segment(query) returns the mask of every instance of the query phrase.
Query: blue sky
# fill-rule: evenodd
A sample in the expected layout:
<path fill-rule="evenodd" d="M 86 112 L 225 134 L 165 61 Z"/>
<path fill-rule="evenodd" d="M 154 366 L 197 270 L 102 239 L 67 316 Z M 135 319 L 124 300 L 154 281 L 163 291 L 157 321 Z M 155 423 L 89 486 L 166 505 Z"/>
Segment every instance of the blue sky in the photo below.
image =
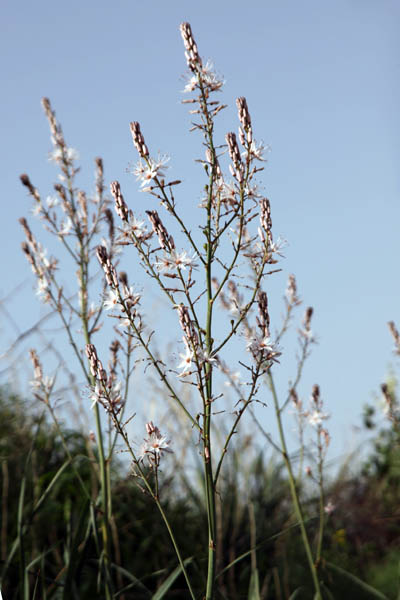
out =
<path fill-rule="evenodd" d="M 266 193 L 271 200 L 274 231 L 288 240 L 283 274 L 278 276 L 273 291 L 284 290 L 288 273 L 295 273 L 302 299 L 315 308 L 314 328 L 319 338 L 304 379 L 304 397 L 314 382 L 319 381 L 332 421 L 330 427 L 341 446 L 352 438 L 351 426 L 359 424 L 362 406 L 383 380 L 393 359 L 392 343 L 385 323 L 392 318 L 400 325 L 399 234 L 400 218 L 399 189 L 399 29 L 400 5 L 395 0 L 280 1 L 156 2 L 113 1 L 30 2 L 4 1 L 0 40 L 3 89 L 1 97 L 1 165 L 3 188 L 2 248 L 1 293 L 3 297 L 22 281 L 27 283 L 9 307 L 21 331 L 30 326 L 44 310 L 30 294 L 32 279 L 19 247 L 23 237 L 16 219 L 29 211 L 30 203 L 17 177 L 26 171 L 44 194 L 49 193 L 56 172 L 46 159 L 50 146 L 48 131 L 39 98 L 49 96 L 63 127 L 68 144 L 80 151 L 84 183 L 91 186 L 93 156 L 103 156 L 107 181 L 119 179 L 131 206 L 146 208 L 133 177 L 126 172 L 130 161 L 135 161 L 128 125 L 131 120 L 140 121 L 150 147 L 172 155 L 173 175 L 186 181 L 185 214 L 190 218 L 192 205 L 197 206 L 203 183 L 192 158 L 201 156 L 200 140 L 190 133 L 187 109 L 180 102 L 186 68 L 178 26 L 184 19 L 191 23 L 202 57 L 211 58 L 226 80 L 223 99 L 230 107 L 220 119 L 220 135 L 237 127 L 234 98 L 243 95 L 247 97 L 256 137 L 272 147 L 263 179 Z M 3 321 L 1 329 L 2 349 L 12 340 L 15 330 Z M 282 308 L 278 303 L 272 309 L 278 318 Z M 288 374 L 283 370 L 282 385 Z"/>

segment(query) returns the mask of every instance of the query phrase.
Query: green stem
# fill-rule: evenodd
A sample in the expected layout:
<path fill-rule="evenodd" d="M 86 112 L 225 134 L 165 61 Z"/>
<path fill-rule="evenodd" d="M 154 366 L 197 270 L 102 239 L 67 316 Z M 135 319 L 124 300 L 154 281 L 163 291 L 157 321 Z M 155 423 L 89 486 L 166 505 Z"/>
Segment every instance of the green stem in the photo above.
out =
<path fill-rule="evenodd" d="M 107 463 L 105 457 L 103 435 L 98 404 L 96 403 L 94 408 L 96 428 L 96 437 L 99 460 L 100 475 L 101 497 L 101 508 L 102 512 L 101 527 L 103 546 L 103 554 L 105 577 L 105 588 L 106 600 L 112 600 L 112 585 L 110 573 L 110 526 L 109 519 L 111 494 L 110 493 L 110 481 L 107 472 Z M 91 339 L 87 315 L 87 293 L 88 271 L 88 258 L 87 249 L 84 242 L 83 237 L 80 237 L 80 274 L 81 296 L 81 318 L 85 341 L 86 344 L 91 344 Z M 89 376 L 91 385 L 95 386 L 95 379 L 91 374 Z"/>
<path fill-rule="evenodd" d="M 123 439 L 128 451 L 131 455 L 132 459 L 138 470 L 140 477 L 148 492 L 156 504 L 165 524 L 169 534 L 180 565 L 188 587 L 192 600 L 196 600 L 194 592 L 192 588 L 190 580 L 176 540 L 168 519 L 158 497 L 158 480 L 156 483 L 156 494 L 153 490 L 145 475 L 141 466 L 133 451 L 126 433 L 123 427 L 115 414 L 113 414 L 113 419 L 116 429 Z"/>
<path fill-rule="evenodd" d="M 304 517 L 294 476 L 291 463 L 288 452 L 282 423 L 281 412 L 272 374 L 269 369 L 268 376 L 269 384 L 273 398 L 279 433 L 283 458 L 289 475 L 289 485 L 295 512 L 297 518 L 299 523 L 304 547 L 313 581 L 315 590 L 315 600 L 322 600 L 321 590 L 316 567 L 313 558 L 311 548 L 304 521 Z"/>
<path fill-rule="evenodd" d="M 321 425 L 318 428 L 318 449 L 319 453 L 318 470 L 318 474 L 319 478 L 318 482 L 319 486 L 319 526 L 317 546 L 316 556 L 315 563 L 318 569 L 320 564 L 322 555 L 322 551 L 323 537 L 325 521 L 325 504 L 324 491 L 323 468 L 323 461 L 321 441 Z"/>

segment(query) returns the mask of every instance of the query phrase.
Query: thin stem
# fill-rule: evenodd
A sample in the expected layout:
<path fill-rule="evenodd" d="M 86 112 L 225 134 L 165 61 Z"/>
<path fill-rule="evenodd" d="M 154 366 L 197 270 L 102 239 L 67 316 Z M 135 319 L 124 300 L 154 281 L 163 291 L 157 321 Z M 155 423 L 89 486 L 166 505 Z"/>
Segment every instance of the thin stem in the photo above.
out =
<path fill-rule="evenodd" d="M 325 505 L 324 490 L 323 467 L 323 460 L 321 438 L 321 425 L 318 428 L 318 451 L 319 455 L 318 466 L 318 472 L 319 496 L 319 525 L 317 546 L 315 563 L 318 569 L 321 562 L 323 538 L 325 521 Z"/>
<path fill-rule="evenodd" d="M 289 476 L 289 485 L 295 512 L 297 518 L 299 523 L 303 542 L 316 593 L 315 600 L 322 600 L 321 589 L 316 567 L 314 563 L 312 552 L 305 525 L 304 517 L 294 476 L 291 463 L 288 452 L 283 428 L 280 408 L 276 390 L 272 374 L 270 370 L 268 372 L 268 380 L 273 399 L 282 450 L 282 454 Z"/>
<path fill-rule="evenodd" d="M 169 534 L 177 556 L 180 565 L 188 587 L 192 600 L 196 600 L 187 571 L 171 526 L 158 497 L 158 480 L 156 475 L 156 491 L 155 493 L 147 479 L 145 474 L 135 454 L 132 449 L 129 439 L 123 427 L 118 419 L 116 414 L 112 412 L 111 416 L 118 433 L 121 435 L 135 465 L 138 470 L 140 477 L 148 492 L 156 504 L 165 524 Z"/>
<path fill-rule="evenodd" d="M 111 496 L 110 484 L 110 480 L 107 473 L 109 462 L 106 461 L 105 457 L 103 435 L 101 424 L 99 408 L 96 403 L 94 408 L 96 428 L 96 437 L 99 459 L 101 494 L 102 519 L 101 528 L 103 544 L 105 575 L 105 591 L 107 600 L 111 600 L 112 596 L 112 587 L 110 573 L 110 525 L 109 521 Z M 86 345 L 91 343 L 87 313 L 87 304 L 88 260 L 88 253 L 83 239 L 81 237 L 80 242 L 80 254 L 81 318 Z M 89 381 L 93 387 L 95 384 L 95 378 L 88 372 Z"/>

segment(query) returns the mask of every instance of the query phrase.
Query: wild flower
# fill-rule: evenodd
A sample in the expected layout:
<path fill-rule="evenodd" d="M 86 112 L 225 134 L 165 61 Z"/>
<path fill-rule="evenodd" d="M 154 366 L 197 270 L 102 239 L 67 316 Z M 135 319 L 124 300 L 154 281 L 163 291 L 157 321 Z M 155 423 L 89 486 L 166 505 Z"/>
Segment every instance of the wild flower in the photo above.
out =
<path fill-rule="evenodd" d="M 170 254 L 164 253 L 163 257 L 158 259 L 155 264 L 157 270 L 161 273 L 170 272 L 177 269 L 186 270 L 187 267 L 192 268 L 198 267 L 195 261 L 196 255 L 190 256 L 185 250 L 179 253 L 175 250 L 172 250 Z"/>
<path fill-rule="evenodd" d="M 146 429 L 148 434 L 148 438 L 145 438 L 140 450 L 139 460 L 143 462 L 146 457 L 150 466 L 158 466 L 165 452 L 169 453 L 173 452 L 170 447 L 170 440 L 167 440 L 166 436 L 162 435 L 158 427 L 154 426 L 152 422 L 146 423 Z"/>
<path fill-rule="evenodd" d="M 122 307 L 122 306 L 119 302 L 119 298 L 118 293 L 114 290 L 109 290 L 107 293 L 107 297 L 105 301 L 104 299 L 103 305 L 106 310 L 119 309 L 123 308 Z"/>
<path fill-rule="evenodd" d="M 324 507 L 324 512 L 329 515 L 330 514 L 336 509 L 336 505 L 334 504 L 330 501 L 328 501 L 328 502 Z"/>
<path fill-rule="evenodd" d="M 166 155 L 159 155 L 158 160 L 155 160 L 151 158 L 147 158 L 147 162 L 143 162 L 141 158 L 133 169 L 133 173 L 136 177 L 137 181 L 141 182 L 140 188 L 144 188 L 152 180 L 159 177 L 164 177 L 164 172 L 171 157 L 165 154 Z"/>
<path fill-rule="evenodd" d="M 48 195 L 46 198 L 46 203 L 48 207 L 49 208 L 53 208 L 59 204 L 59 200 L 56 195 L 55 197 L 54 195 L 52 196 Z"/>
<path fill-rule="evenodd" d="M 90 396 L 89 394 L 89 399 L 92 400 L 91 409 L 93 409 L 97 403 L 99 403 L 103 397 L 103 393 L 101 384 L 97 379 L 96 382 L 94 386 L 92 386 Z"/>
<path fill-rule="evenodd" d="M 306 412 L 305 415 L 307 417 L 307 421 L 311 426 L 316 427 L 321 425 L 323 421 L 329 418 L 329 414 L 323 413 L 319 410 L 311 410 L 313 411 Z"/>
<path fill-rule="evenodd" d="M 253 356 L 258 359 L 263 358 L 267 360 L 271 360 L 274 362 L 278 362 L 277 359 L 281 354 L 281 353 L 271 339 L 270 336 L 255 336 L 249 340 L 246 347 L 248 351 L 252 353 Z"/>
<path fill-rule="evenodd" d="M 244 151 L 241 156 L 245 156 L 250 155 L 257 160 L 264 162 L 265 162 L 264 154 L 265 152 L 270 150 L 271 149 L 262 142 L 262 141 L 257 144 L 257 142 L 253 139 L 249 146 L 248 150 Z"/>
<path fill-rule="evenodd" d="M 79 154 L 77 150 L 73 148 L 56 146 L 49 154 L 49 161 L 55 162 L 59 162 L 64 160 L 69 163 L 79 159 Z"/>
<path fill-rule="evenodd" d="M 61 226 L 57 233 L 58 233 L 59 236 L 65 236 L 70 234 L 73 225 L 72 221 L 70 217 L 67 217 L 67 219 L 61 223 Z"/>
<path fill-rule="evenodd" d="M 186 376 L 190 371 L 192 367 L 192 363 L 194 356 L 194 352 L 189 347 L 186 343 L 185 337 L 184 340 L 186 347 L 186 353 L 180 353 L 179 356 L 181 358 L 181 362 L 178 364 L 177 368 L 181 370 L 178 377 Z"/>

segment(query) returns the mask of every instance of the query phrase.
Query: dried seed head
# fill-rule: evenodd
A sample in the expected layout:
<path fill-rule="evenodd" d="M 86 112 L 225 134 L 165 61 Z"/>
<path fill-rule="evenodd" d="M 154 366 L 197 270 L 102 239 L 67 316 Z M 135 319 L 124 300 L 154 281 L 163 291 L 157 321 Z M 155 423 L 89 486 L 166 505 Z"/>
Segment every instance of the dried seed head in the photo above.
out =
<path fill-rule="evenodd" d="M 111 192 L 114 198 L 115 202 L 115 209 L 117 213 L 123 222 L 127 223 L 129 219 L 129 211 L 121 192 L 120 185 L 118 181 L 113 181 L 110 185 Z"/>
<path fill-rule="evenodd" d="M 399 332 L 396 327 L 394 321 L 389 321 L 388 324 L 389 330 L 393 337 L 395 345 L 395 352 L 400 355 L 400 336 Z"/>
<path fill-rule="evenodd" d="M 144 138 L 141 132 L 140 125 L 138 122 L 131 122 L 130 127 L 134 144 L 140 156 L 144 158 L 149 156 L 149 152 L 144 140 Z"/>
<path fill-rule="evenodd" d="M 109 230 L 109 239 L 112 240 L 114 239 L 114 232 L 115 234 L 114 225 L 114 218 L 111 210 L 107 208 L 104 212 L 105 218 L 107 222 Z"/>
<path fill-rule="evenodd" d="M 98 157 L 96 159 L 95 157 L 96 171 L 96 187 L 97 197 L 95 201 L 99 202 L 101 199 L 103 194 L 104 188 L 104 175 L 103 162 L 102 158 Z"/>
<path fill-rule="evenodd" d="M 237 142 L 235 133 L 231 132 L 225 136 L 228 147 L 229 154 L 235 169 L 239 169 L 242 165 L 241 157 Z"/>
<path fill-rule="evenodd" d="M 246 136 L 248 144 L 251 144 L 252 140 L 252 134 L 251 119 L 246 100 L 244 97 L 239 97 L 236 101 L 238 112 L 239 121 L 240 121 L 242 129 Z M 244 133 L 240 134 L 241 142 L 244 146 Z"/>
<path fill-rule="evenodd" d="M 97 176 L 102 179 L 103 177 L 104 172 L 103 169 L 103 161 L 101 157 L 97 157 L 95 158 L 95 162 L 97 169 Z"/>
<path fill-rule="evenodd" d="M 92 344 L 87 344 L 85 348 L 85 352 L 90 364 L 90 368 L 91 372 L 94 377 L 97 377 L 99 369 L 99 362 L 97 354 L 96 347 Z"/>
<path fill-rule="evenodd" d="M 286 292 L 286 297 L 289 304 L 290 305 L 294 306 L 299 304 L 300 303 L 300 299 L 297 295 L 297 286 L 295 277 L 293 274 L 289 274 L 288 282 Z"/>
<path fill-rule="evenodd" d="M 260 222 L 262 233 L 266 234 L 268 242 L 272 242 L 272 231 L 271 233 L 272 226 L 271 209 L 269 199 L 264 197 L 260 199 Z"/>
<path fill-rule="evenodd" d="M 29 247 L 29 246 L 26 242 L 22 242 L 21 247 L 28 261 L 31 265 L 32 269 L 36 274 L 37 272 L 37 268 L 36 264 L 35 259 Z"/>
<path fill-rule="evenodd" d="M 318 384 L 315 384 L 312 389 L 312 400 L 316 406 L 319 406 L 320 398 L 320 389 Z"/>
<path fill-rule="evenodd" d="M 179 304 L 177 307 L 179 318 L 180 324 L 185 336 L 188 347 L 196 347 L 198 344 L 198 336 L 190 317 L 188 308 L 184 304 Z"/>
<path fill-rule="evenodd" d="M 261 329 L 264 337 L 269 337 L 269 333 L 270 319 L 268 311 L 268 300 L 267 295 L 265 291 L 261 291 L 259 294 L 258 303 L 259 314 L 259 318 L 257 319 L 258 325 Z"/>
<path fill-rule="evenodd" d="M 292 401 L 296 407 L 301 407 L 301 403 L 298 397 L 298 395 L 295 389 L 293 388 L 291 388 L 290 393 L 290 397 Z"/>
<path fill-rule="evenodd" d="M 158 427 L 154 426 L 153 422 L 148 422 L 150 423 L 146 423 L 146 430 L 149 435 L 153 434 L 154 433 L 159 433 Z"/>
<path fill-rule="evenodd" d="M 111 387 L 113 382 L 116 378 L 116 374 L 118 358 L 118 352 L 121 346 L 119 340 L 115 339 L 111 344 L 109 350 L 110 348 L 110 357 L 109 366 L 111 382 Z"/>
<path fill-rule="evenodd" d="M 96 250 L 96 254 L 100 264 L 103 269 L 109 286 L 117 290 L 119 285 L 117 273 L 109 258 L 106 248 L 103 246 L 98 246 Z"/>
<path fill-rule="evenodd" d="M 21 174 L 20 177 L 21 182 L 29 191 L 29 192 L 34 198 L 37 202 L 40 202 L 40 195 L 38 191 L 33 185 L 30 180 L 28 175 L 26 174 Z"/>
<path fill-rule="evenodd" d="M 188 22 L 183 22 L 180 26 L 180 30 L 184 44 L 185 48 L 185 54 L 187 62 L 189 68 L 194 72 L 202 66 L 202 61 L 198 53 L 198 49 L 193 37 L 191 27 Z"/>
<path fill-rule="evenodd" d="M 53 142 L 61 148 L 66 149 L 66 146 L 61 127 L 57 122 L 54 111 L 52 110 L 50 100 L 44 96 L 41 101 L 45 114 L 48 120 L 51 132 L 53 138 Z"/>
<path fill-rule="evenodd" d="M 173 237 L 169 235 L 158 214 L 157 211 L 154 210 L 150 211 L 145 211 L 152 225 L 153 230 L 158 237 L 159 242 L 162 249 L 170 251 L 174 250 L 175 248 Z"/>
<path fill-rule="evenodd" d="M 34 377 L 35 381 L 39 381 L 40 382 L 43 378 L 43 373 L 41 364 L 38 356 L 35 349 L 31 349 L 30 348 L 29 353 L 34 369 Z"/>
<path fill-rule="evenodd" d="M 127 273 L 123 271 L 120 271 L 118 275 L 119 279 L 119 280 L 123 286 L 127 288 L 128 286 L 128 282 Z"/>
<path fill-rule="evenodd" d="M 80 223 L 80 225 L 82 224 L 83 231 L 86 233 L 87 232 L 88 214 L 87 200 L 85 192 L 79 189 L 78 194 L 78 201 L 81 209 L 81 213 L 82 223 Z"/>
<path fill-rule="evenodd" d="M 306 310 L 306 311 L 304 319 L 304 326 L 306 331 L 310 331 L 311 325 L 311 319 L 313 315 L 313 309 L 312 307 L 308 307 Z"/>

